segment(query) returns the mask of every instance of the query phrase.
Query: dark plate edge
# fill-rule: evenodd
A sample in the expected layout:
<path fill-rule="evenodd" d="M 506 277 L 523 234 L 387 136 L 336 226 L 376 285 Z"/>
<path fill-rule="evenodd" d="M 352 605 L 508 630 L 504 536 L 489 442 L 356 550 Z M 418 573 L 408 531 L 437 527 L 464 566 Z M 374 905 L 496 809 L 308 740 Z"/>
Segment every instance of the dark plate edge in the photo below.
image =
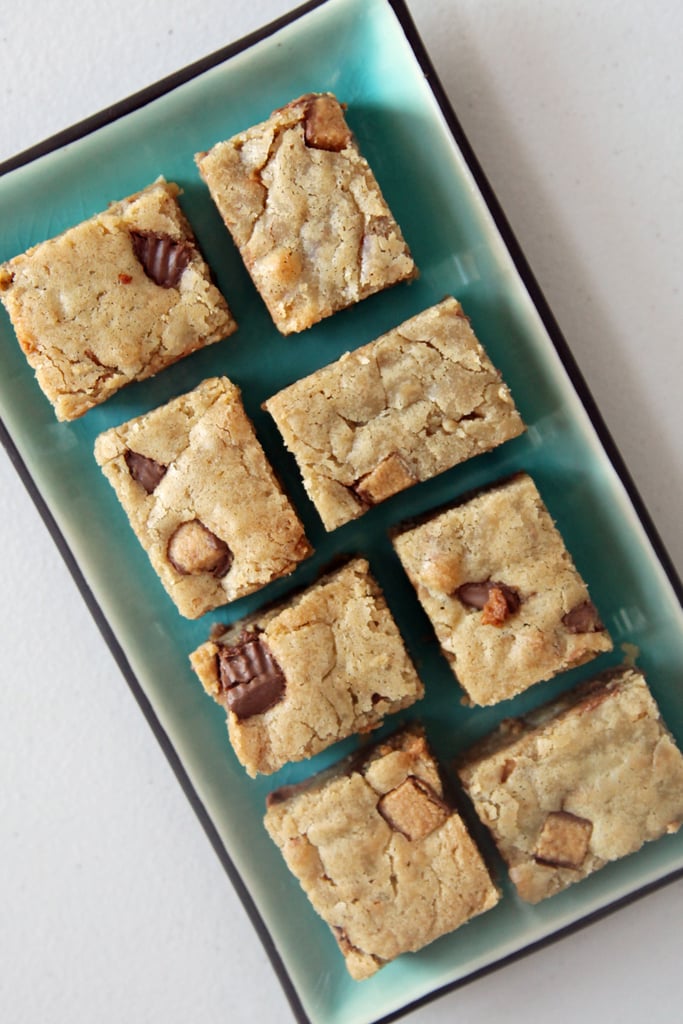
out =
<path fill-rule="evenodd" d="M 626 490 L 637 514 L 682 606 L 683 604 L 683 582 L 680 577 L 579 367 L 516 238 L 496 195 L 484 172 L 445 92 L 404 0 L 386 0 L 396 14 L 452 134 L 480 190 L 485 203 L 538 313 L 610 460 Z"/>
<path fill-rule="evenodd" d="M 630 499 L 649 540 L 677 596 L 683 606 L 683 583 L 570 349 L 456 115 L 419 34 L 405 0 L 386 0 L 397 18 L 501 236 L 517 270 L 605 450 Z M 154 711 L 66 541 L 3 422 L 0 417 L 0 441 L 49 532 L 106 643 L 229 878 L 265 950 L 298 1024 L 311 1024 L 271 936 L 247 888 L 225 848 L 207 810 L 193 786 L 172 743 Z M 328 2 L 325 0 L 309 0 L 288 13 L 149 86 L 55 134 L 0 163 L 1 176 L 81 138 L 147 104 L 245 50 Z M 572 934 L 683 877 L 683 867 L 645 886 L 545 937 L 434 991 L 377 1020 L 373 1024 L 388 1024 L 429 1003 Z"/>
<path fill-rule="evenodd" d="M 114 104 L 48 137 L 0 163 L 0 176 L 34 161 L 47 154 L 82 138 L 102 127 L 144 106 L 259 42 L 323 4 L 327 0 L 309 0 L 289 12 L 237 40 L 170 74 Z"/>
<path fill-rule="evenodd" d="M 53 540 L 86 605 L 168 762 L 230 880 L 262 944 L 288 1000 L 298 1024 L 312 1024 L 305 1012 L 269 931 L 236 867 L 233 863 L 205 806 L 192 784 L 173 744 L 154 711 L 113 631 L 82 573 L 76 560 L 4 424 L 0 418 L 0 440 Z"/>
<path fill-rule="evenodd" d="M 200 823 L 203 828 L 263 946 L 298 1024 L 311 1024 L 270 933 L 237 869 L 232 861 L 206 808 L 195 789 L 169 737 L 155 713 L 111 627 L 82 573 L 75 558 L 3 421 L 0 416 L 0 441 L 51 536 L 87 607 Z M 80 139 L 138 109 L 254 45 L 324 4 L 327 0 L 309 0 L 288 13 L 118 102 L 53 135 L 0 163 L 0 177 L 45 155 Z"/>
<path fill-rule="evenodd" d="M 569 377 L 588 415 L 609 460 L 617 473 L 651 544 L 679 601 L 683 607 L 683 583 L 579 367 L 538 283 L 444 89 L 404 0 L 387 0 L 397 17 L 450 130 L 477 185 L 507 249 Z M 406 1014 L 516 961 L 575 933 L 658 890 L 683 878 L 683 867 L 639 888 L 615 901 L 524 947 L 453 982 L 438 988 L 397 1011 L 376 1020 L 373 1024 L 390 1024 Z"/>
<path fill-rule="evenodd" d="M 542 938 L 524 947 L 453 982 L 448 983 L 418 999 L 405 1007 L 377 1020 L 372 1024 L 391 1024 L 405 1015 L 493 973 L 578 932 L 599 921 L 603 920 L 622 909 L 659 890 L 683 878 L 683 867 L 670 874 L 624 896 L 605 907 L 599 909 L 549 935 Z"/>

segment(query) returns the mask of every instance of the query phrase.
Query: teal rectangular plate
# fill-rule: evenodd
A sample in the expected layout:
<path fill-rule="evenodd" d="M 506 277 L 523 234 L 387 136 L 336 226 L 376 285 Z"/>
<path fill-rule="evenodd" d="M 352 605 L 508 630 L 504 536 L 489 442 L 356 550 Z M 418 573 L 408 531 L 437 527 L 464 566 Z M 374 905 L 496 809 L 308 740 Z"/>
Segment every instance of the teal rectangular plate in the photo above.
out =
<path fill-rule="evenodd" d="M 522 713 L 622 658 L 621 644 L 634 645 L 662 712 L 680 745 L 683 740 L 683 590 L 579 372 L 457 121 L 402 0 L 328 0 L 303 7 L 270 26 L 4 164 L 0 171 L 0 261 L 66 228 L 163 175 L 183 187 L 182 204 L 241 327 L 236 335 L 119 394 L 75 423 L 59 424 L 32 377 L 4 311 L 0 316 L 0 407 L 3 442 L 36 502 L 107 641 L 255 924 L 299 1021 L 315 1024 L 363 1024 L 390 1019 L 683 873 L 683 833 L 661 839 L 535 908 L 520 903 L 493 853 L 504 895 L 497 908 L 416 954 L 405 955 L 362 984 L 351 981 L 330 931 L 316 916 L 261 825 L 266 795 L 273 787 L 300 779 L 348 752 L 354 739 L 267 779 L 250 780 L 231 754 L 222 710 L 207 699 L 189 667 L 188 654 L 206 638 L 212 622 L 229 621 L 313 578 L 335 556 L 360 552 L 369 557 L 427 687 L 425 700 L 385 725 L 385 732 L 404 719 L 420 717 L 443 764 L 509 714 Z M 529 428 L 524 436 L 393 498 L 358 520 L 326 536 L 261 402 L 279 388 L 388 330 L 448 294 L 458 296 L 495 364 L 501 369 Z M 348 106 L 348 118 L 410 245 L 421 272 L 419 280 L 377 295 L 295 337 L 284 338 L 275 331 L 197 174 L 192 155 L 267 117 L 271 110 L 307 91 L 333 90 Z M 195 622 L 182 620 L 166 595 L 91 455 L 97 433 L 164 402 L 213 374 L 226 374 L 239 384 L 261 440 L 299 509 L 317 553 L 290 578 Z M 493 709 L 467 709 L 389 544 L 389 528 L 520 469 L 533 475 L 615 640 L 615 652 Z"/>

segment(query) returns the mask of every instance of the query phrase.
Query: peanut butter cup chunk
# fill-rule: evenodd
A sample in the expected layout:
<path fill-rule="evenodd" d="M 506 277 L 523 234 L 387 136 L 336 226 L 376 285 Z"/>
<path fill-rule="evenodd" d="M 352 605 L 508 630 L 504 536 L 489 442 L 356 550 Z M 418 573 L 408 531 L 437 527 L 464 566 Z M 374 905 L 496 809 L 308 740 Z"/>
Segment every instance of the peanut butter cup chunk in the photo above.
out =
<path fill-rule="evenodd" d="M 195 248 L 186 241 L 179 241 L 166 234 L 149 231 L 140 231 L 132 230 L 131 235 L 134 252 L 148 277 L 161 287 L 165 288 L 178 287 L 185 268 L 189 265 Z"/>
<path fill-rule="evenodd" d="M 409 776 L 398 786 L 382 796 L 378 804 L 379 811 L 392 828 L 400 832 L 411 841 L 422 839 L 444 823 L 449 814 L 449 809 L 428 785 L 415 777 Z"/>
<path fill-rule="evenodd" d="M 552 811 L 548 815 L 540 832 L 534 855 L 537 862 L 556 867 L 580 869 L 588 852 L 593 825 L 590 821 L 565 811 Z"/>
<path fill-rule="evenodd" d="M 169 560 L 179 573 L 189 575 L 198 575 L 208 572 L 219 578 L 229 571 L 233 561 L 233 557 L 228 545 L 209 530 L 198 519 L 194 519 L 180 524 L 170 538 L 167 551 Z"/>
<path fill-rule="evenodd" d="M 165 474 L 167 467 L 152 459 L 129 450 L 123 455 L 132 478 L 138 482 L 149 495 L 153 492 Z"/>
<path fill-rule="evenodd" d="M 603 632 L 605 628 L 600 619 L 595 605 L 588 599 L 579 603 L 568 612 L 562 616 L 562 622 L 570 632 L 577 633 Z"/>
<path fill-rule="evenodd" d="M 358 481 L 354 489 L 361 499 L 369 505 L 375 505 L 414 484 L 419 480 L 398 454 L 390 453 L 376 467 Z"/>
<path fill-rule="evenodd" d="M 217 654 L 220 678 L 227 707 L 241 721 L 263 713 L 282 700 L 286 686 L 286 679 L 272 652 L 258 630 L 243 630 L 235 646 L 221 646 Z"/>
<path fill-rule="evenodd" d="M 518 592 L 514 589 L 499 581 L 486 581 L 466 583 L 457 588 L 456 595 L 465 606 L 483 611 L 482 620 L 483 624 L 501 625 L 507 618 L 518 610 L 521 602 Z"/>
<path fill-rule="evenodd" d="M 307 145 L 314 148 L 335 152 L 339 152 L 352 143 L 352 135 L 346 123 L 342 105 L 332 96 L 328 94 L 318 95 L 313 95 L 306 104 L 304 122 L 304 136 Z"/>

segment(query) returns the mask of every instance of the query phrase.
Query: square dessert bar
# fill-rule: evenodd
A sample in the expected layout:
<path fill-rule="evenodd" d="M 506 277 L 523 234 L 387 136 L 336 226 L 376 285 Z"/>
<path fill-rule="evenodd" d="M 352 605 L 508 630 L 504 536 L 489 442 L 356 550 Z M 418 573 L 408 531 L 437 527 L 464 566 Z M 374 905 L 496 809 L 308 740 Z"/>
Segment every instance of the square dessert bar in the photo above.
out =
<path fill-rule="evenodd" d="M 394 537 L 394 547 L 436 632 L 441 648 L 460 684 L 474 704 L 489 705 L 516 695 L 535 683 L 583 663 L 612 648 L 611 640 L 531 477 L 522 473 Z"/>
<path fill-rule="evenodd" d="M 330 927 L 345 958 L 347 968 L 353 979 L 363 980 L 402 953 L 417 950 L 496 905 L 499 895 L 461 817 L 445 800 L 439 773 L 420 726 L 412 726 L 301 784 L 276 791 L 269 796 L 265 825 L 316 911 Z"/>
<path fill-rule="evenodd" d="M 191 228 L 178 203 L 179 186 L 160 179 L 142 191 L 109 206 L 107 210 L 49 240 L 39 244 L 0 267 L 0 298 L 7 309 L 21 347 L 43 391 L 52 404 L 59 420 L 74 420 L 128 383 L 148 377 L 199 348 L 230 335 L 238 328 L 200 253 Z"/>
<path fill-rule="evenodd" d="M 297 461 L 307 491 L 328 530 L 332 530 L 393 495 L 522 433 L 525 429 L 509 391 L 479 343 L 459 302 L 449 297 L 373 341 L 279 392 L 264 403 Z"/>
<path fill-rule="evenodd" d="M 284 334 L 302 331 L 327 316 L 393 284 L 416 276 L 415 265 L 399 228 L 345 120 L 344 108 L 332 94 L 307 94 L 275 111 L 267 120 L 196 156 L 198 168 L 255 284 L 278 330 Z"/>
<path fill-rule="evenodd" d="M 205 380 L 197 389 L 97 437 L 94 455 L 113 488 L 164 586 L 183 616 L 194 619 L 209 610 L 257 590 L 273 580 L 291 573 L 300 561 L 312 553 L 301 524 L 276 479 L 243 408 L 239 389 L 226 378 Z"/>
<path fill-rule="evenodd" d="M 272 773 L 288 762 L 308 758 L 352 733 L 365 732 L 382 725 L 384 716 L 407 707 L 423 696 L 423 686 L 406 652 L 397 627 L 365 559 L 355 559 L 341 569 L 332 572 L 298 595 L 240 622 L 210 640 L 191 655 L 191 663 L 208 693 L 227 710 L 229 736 L 237 757 L 251 775 Z"/>
<path fill-rule="evenodd" d="M 518 892 L 525 901 L 535 903 L 562 890 L 607 864 L 639 849 L 646 842 L 677 831 L 683 820 L 683 758 L 662 720 L 642 673 L 626 666 L 581 685 L 572 692 L 522 718 L 507 720 L 490 736 L 462 757 L 459 774 L 482 822 L 490 829 Z"/>

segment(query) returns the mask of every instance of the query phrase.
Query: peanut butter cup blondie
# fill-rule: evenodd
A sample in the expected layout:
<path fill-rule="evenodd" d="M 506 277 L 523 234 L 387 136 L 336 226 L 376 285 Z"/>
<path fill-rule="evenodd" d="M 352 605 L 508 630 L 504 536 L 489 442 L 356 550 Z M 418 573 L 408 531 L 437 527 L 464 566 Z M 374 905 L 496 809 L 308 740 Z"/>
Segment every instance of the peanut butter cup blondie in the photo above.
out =
<path fill-rule="evenodd" d="M 612 648 L 611 640 L 532 479 L 525 473 L 503 482 L 393 538 L 395 549 L 432 623 L 443 652 L 457 678 L 473 703 L 490 706 L 562 671 L 581 664 Z"/>
<path fill-rule="evenodd" d="M 395 283 L 415 277 L 416 268 L 400 230 L 346 122 L 343 107 L 332 94 L 309 94 L 273 112 L 269 119 L 196 156 L 198 168 L 256 286 L 281 334 L 300 332 L 325 317 Z"/>
<path fill-rule="evenodd" d="M 402 953 L 416 951 L 497 904 L 498 893 L 460 815 L 446 802 L 438 769 L 420 726 L 410 726 L 369 750 L 360 751 L 333 768 L 301 784 L 276 791 L 269 796 L 265 825 L 316 911 L 331 928 L 353 979 L 363 980 Z"/>
<path fill-rule="evenodd" d="M 196 618 L 211 609 L 255 591 L 275 579 L 291 573 L 311 551 L 300 522 L 274 475 L 243 408 L 239 389 L 226 378 L 211 378 L 189 393 L 98 436 L 94 456 L 114 488 L 134 530 L 171 598 L 185 617 Z"/>
<path fill-rule="evenodd" d="M 52 239 L 39 244 L 0 267 L 0 299 L 6 307 L 22 349 L 59 420 L 73 420 L 132 381 L 145 379 L 190 353 L 231 334 L 238 328 L 224 299 L 211 280 L 209 269 L 200 253 L 191 228 L 178 203 L 179 186 L 160 180 Z"/>
<path fill-rule="evenodd" d="M 639 849 L 644 843 L 677 831 L 683 820 L 683 757 L 663 722 L 641 671 L 624 667 L 582 684 L 569 694 L 519 719 L 506 720 L 493 734 L 464 755 L 459 766 L 460 777 L 483 823 L 490 829 L 520 896 L 533 904 L 556 893 L 607 864 Z"/>
<path fill-rule="evenodd" d="M 423 689 L 381 591 L 364 559 L 355 559 L 342 568 L 328 574 L 300 594 L 241 621 L 219 634 L 191 654 L 192 665 L 208 693 L 227 710 L 229 736 L 236 755 L 250 775 L 272 773 L 289 761 L 304 760 L 354 732 L 366 732 L 382 724 L 384 716 L 409 706 L 423 696 Z"/>
<path fill-rule="evenodd" d="M 307 491 L 328 530 L 332 530 L 402 490 L 515 437 L 525 429 L 509 391 L 479 343 L 459 302 L 449 297 L 373 341 L 284 389 L 264 403 L 297 461 Z"/>

